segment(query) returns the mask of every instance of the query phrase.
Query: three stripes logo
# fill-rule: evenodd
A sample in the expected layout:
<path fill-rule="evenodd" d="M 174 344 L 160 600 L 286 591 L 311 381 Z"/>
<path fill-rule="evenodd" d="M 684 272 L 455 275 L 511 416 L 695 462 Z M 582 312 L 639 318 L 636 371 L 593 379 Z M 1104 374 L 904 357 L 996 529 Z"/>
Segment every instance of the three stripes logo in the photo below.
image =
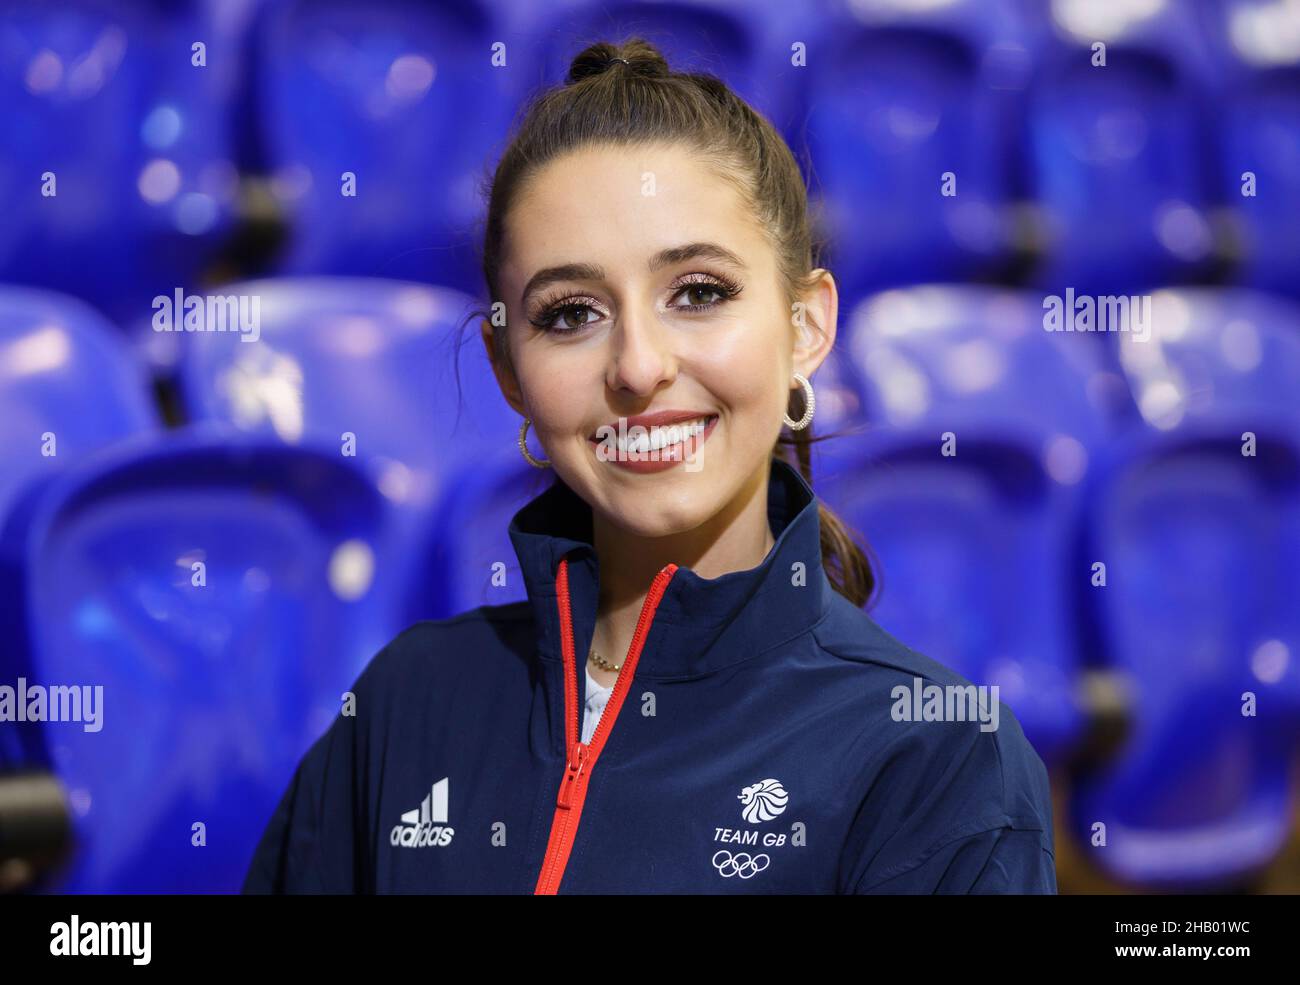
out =
<path fill-rule="evenodd" d="M 393 828 L 389 842 L 395 847 L 442 847 L 450 844 L 455 830 L 444 823 L 448 820 L 449 778 L 445 777 L 434 783 L 418 808 L 402 814 L 400 823 Z"/>

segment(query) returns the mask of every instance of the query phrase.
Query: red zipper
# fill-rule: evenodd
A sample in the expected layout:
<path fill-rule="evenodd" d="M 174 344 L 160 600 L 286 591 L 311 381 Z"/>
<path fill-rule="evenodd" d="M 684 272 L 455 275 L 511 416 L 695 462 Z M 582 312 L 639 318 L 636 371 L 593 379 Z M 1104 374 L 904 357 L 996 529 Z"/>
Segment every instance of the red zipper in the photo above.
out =
<path fill-rule="evenodd" d="M 623 704 L 656 609 L 678 566 L 670 563 L 658 572 L 646 596 L 628 652 L 589 745 L 579 741 L 582 706 L 577 700 L 577 675 L 566 557 L 559 562 L 556 580 L 565 682 L 565 736 L 568 752 L 565 770 L 559 790 L 546 851 L 534 894 L 557 894 L 567 864 L 585 800 L 591 773 Z"/>

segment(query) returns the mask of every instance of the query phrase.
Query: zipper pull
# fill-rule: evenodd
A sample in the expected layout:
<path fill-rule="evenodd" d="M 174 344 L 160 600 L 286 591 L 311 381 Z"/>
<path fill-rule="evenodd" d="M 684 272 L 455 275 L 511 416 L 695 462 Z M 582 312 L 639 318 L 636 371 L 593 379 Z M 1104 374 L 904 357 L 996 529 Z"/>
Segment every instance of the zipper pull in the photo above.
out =
<path fill-rule="evenodd" d="M 572 805 L 572 796 L 580 776 L 586 767 L 589 746 L 579 741 L 574 744 L 570 752 L 563 781 L 560 787 L 557 802 L 559 807 L 569 809 Z"/>

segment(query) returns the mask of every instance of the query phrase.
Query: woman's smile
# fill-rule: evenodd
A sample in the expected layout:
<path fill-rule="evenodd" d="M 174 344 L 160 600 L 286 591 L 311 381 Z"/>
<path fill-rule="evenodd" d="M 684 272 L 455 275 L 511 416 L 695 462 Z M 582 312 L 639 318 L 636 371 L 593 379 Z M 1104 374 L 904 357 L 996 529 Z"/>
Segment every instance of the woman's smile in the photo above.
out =
<path fill-rule="evenodd" d="M 598 460 L 637 473 L 651 473 L 665 470 L 683 462 L 697 462 L 701 448 L 715 429 L 719 419 L 717 414 L 683 412 L 663 412 L 658 414 L 640 415 L 603 425 L 587 440 Z"/>

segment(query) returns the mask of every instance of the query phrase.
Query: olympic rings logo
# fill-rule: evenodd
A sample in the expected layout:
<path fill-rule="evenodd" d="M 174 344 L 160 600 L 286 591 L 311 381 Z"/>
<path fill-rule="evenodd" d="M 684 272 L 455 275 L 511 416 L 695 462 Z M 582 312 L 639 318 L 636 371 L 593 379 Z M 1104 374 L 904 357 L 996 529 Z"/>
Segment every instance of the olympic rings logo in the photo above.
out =
<path fill-rule="evenodd" d="M 712 858 L 712 863 L 715 869 L 724 877 L 738 876 L 743 879 L 747 879 L 766 869 L 770 863 L 769 855 L 764 854 L 751 856 L 747 853 L 738 853 L 733 856 L 728 850 L 719 850 Z"/>

